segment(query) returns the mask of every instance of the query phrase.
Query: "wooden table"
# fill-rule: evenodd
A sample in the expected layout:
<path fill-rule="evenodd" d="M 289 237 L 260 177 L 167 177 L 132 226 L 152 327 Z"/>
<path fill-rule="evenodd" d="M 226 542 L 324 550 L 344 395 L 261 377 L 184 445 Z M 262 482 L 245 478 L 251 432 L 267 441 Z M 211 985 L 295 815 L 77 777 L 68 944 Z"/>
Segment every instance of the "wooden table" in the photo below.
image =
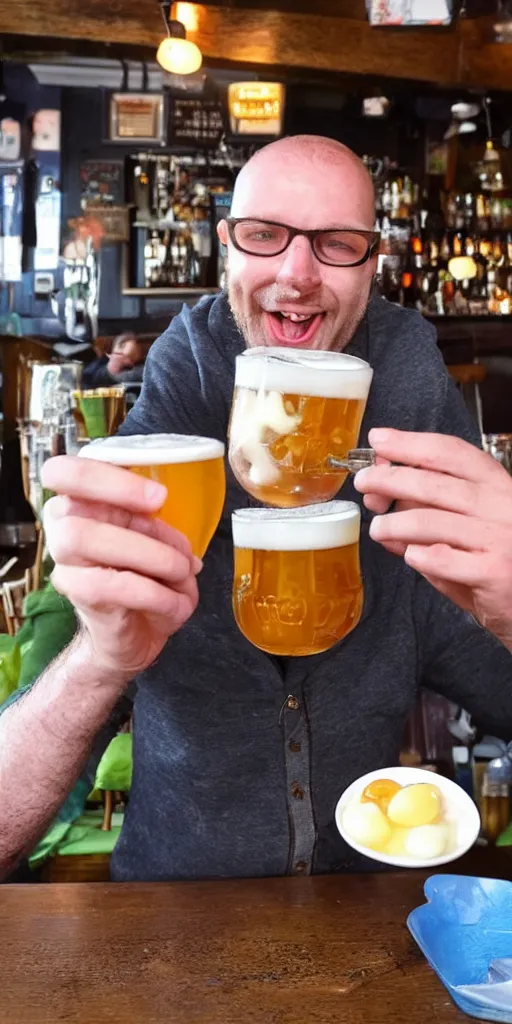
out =
<path fill-rule="evenodd" d="M 143 884 L 6 885 L 0 887 L 0 1020 L 15 1024 L 219 1024 L 429 1024 L 457 1024 L 468 1019 L 457 1010 L 411 938 L 405 924 L 407 913 L 423 901 L 424 873 L 407 873 L 199 883 Z"/>

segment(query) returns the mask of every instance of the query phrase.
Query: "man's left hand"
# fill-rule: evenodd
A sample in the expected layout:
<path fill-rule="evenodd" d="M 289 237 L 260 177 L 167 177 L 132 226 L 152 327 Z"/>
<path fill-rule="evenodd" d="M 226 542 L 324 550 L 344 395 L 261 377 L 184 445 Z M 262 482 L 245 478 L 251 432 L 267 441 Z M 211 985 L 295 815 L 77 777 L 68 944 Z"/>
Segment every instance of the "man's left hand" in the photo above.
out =
<path fill-rule="evenodd" d="M 467 611 L 512 650 L 512 477 L 491 457 L 463 440 L 451 436 L 377 429 L 370 432 L 370 443 L 378 456 L 378 464 L 357 474 L 355 478 L 355 488 L 364 494 L 365 505 L 374 512 L 383 513 L 391 502 L 396 502 L 394 513 L 376 515 L 370 527 L 371 537 L 395 554 L 403 556 L 406 562 L 424 576 L 441 592 Z"/>

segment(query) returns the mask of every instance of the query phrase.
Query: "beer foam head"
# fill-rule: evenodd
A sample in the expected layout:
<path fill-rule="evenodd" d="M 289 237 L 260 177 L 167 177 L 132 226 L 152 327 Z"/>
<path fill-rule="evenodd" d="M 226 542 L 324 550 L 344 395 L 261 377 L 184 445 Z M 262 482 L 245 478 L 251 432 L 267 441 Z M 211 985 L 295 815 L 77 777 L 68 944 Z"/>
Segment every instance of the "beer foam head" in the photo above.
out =
<path fill-rule="evenodd" d="M 251 508 L 236 510 L 232 516 L 233 541 L 235 547 L 259 550 L 291 551 L 308 550 L 324 550 L 358 543 L 360 530 L 360 510 L 358 505 L 352 502 L 336 501 L 292 509 Z"/>
<path fill-rule="evenodd" d="M 247 350 L 236 358 L 235 386 L 254 390 L 277 391 L 281 393 L 317 397 L 366 400 L 374 371 L 365 361 L 345 353 L 316 351 L 292 352 L 288 349 L 277 347 L 259 347 Z"/>
<path fill-rule="evenodd" d="M 150 435 L 116 436 L 95 440 L 80 450 L 80 456 L 124 467 L 167 465 L 171 464 L 204 461 L 224 457 L 224 445 L 218 440 L 203 437 L 173 434 L 156 434 Z"/>

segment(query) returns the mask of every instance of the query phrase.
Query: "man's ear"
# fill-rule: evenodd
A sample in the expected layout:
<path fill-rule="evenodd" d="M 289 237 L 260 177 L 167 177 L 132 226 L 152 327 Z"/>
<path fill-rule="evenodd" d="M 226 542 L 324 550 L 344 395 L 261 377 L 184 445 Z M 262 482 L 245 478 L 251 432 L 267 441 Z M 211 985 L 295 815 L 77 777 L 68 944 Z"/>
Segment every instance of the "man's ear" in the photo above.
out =
<path fill-rule="evenodd" d="M 218 223 L 217 227 L 217 231 L 218 237 L 221 243 L 226 246 L 228 238 L 228 230 L 227 221 L 224 219 Z"/>

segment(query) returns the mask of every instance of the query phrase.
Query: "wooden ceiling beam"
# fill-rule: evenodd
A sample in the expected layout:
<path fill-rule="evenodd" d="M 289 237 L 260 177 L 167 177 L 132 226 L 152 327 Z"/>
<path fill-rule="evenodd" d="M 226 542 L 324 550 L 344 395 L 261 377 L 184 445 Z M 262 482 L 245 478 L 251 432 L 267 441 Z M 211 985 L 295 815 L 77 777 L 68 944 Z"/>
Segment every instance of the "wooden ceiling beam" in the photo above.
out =
<path fill-rule="evenodd" d="M 273 67 L 309 68 L 313 70 L 412 79 L 450 87 L 487 88 L 512 90 L 512 45 L 492 44 L 488 19 L 462 20 L 450 29 L 374 29 L 362 18 L 221 6 L 188 4 L 197 25 L 189 34 L 206 56 L 212 60 Z M 156 0 L 57 0 L 43 7 L 30 0 L 0 0 L 0 35 L 8 34 L 81 40 L 92 42 L 155 48 L 162 37 L 162 24 Z M 316 10 L 321 10 L 322 0 L 318 0 Z"/>
<path fill-rule="evenodd" d="M 416 29 L 406 33 L 408 38 L 396 31 L 377 31 L 361 20 L 321 15 L 307 15 L 277 11 L 257 11 L 245 9 L 198 7 L 198 30 L 192 36 L 206 55 L 216 48 L 216 55 L 225 59 L 350 73 L 411 78 L 449 84 L 458 61 L 458 40 L 455 33 L 435 34 L 434 46 L 426 44 L 425 36 Z"/>

